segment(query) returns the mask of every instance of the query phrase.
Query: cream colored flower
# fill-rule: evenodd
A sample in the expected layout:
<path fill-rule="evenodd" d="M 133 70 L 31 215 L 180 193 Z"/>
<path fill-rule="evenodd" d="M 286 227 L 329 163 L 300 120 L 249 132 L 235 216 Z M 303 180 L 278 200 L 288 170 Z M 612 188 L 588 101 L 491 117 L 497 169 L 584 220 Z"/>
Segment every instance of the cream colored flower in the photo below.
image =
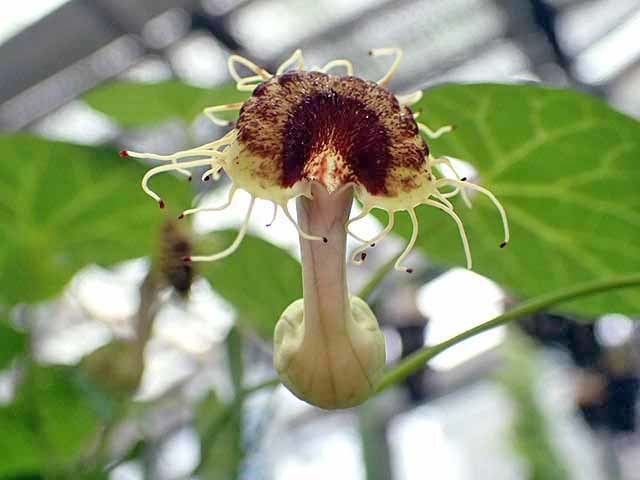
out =
<path fill-rule="evenodd" d="M 165 156 L 127 151 L 121 152 L 125 156 L 163 160 L 169 163 L 152 169 L 142 179 L 142 189 L 163 207 L 165 202 L 147 185 L 152 176 L 174 170 L 189 176 L 188 168 L 208 166 L 202 179 L 217 178 L 223 169 L 232 182 L 227 203 L 215 208 L 197 208 L 184 211 L 181 217 L 201 211 L 219 211 L 228 207 L 236 190 L 241 188 L 251 195 L 250 205 L 236 239 L 226 250 L 206 256 L 187 257 L 191 261 L 215 261 L 236 251 L 245 235 L 256 197 L 274 203 L 274 216 L 280 208 L 298 230 L 301 242 L 304 298 L 287 307 L 276 327 L 274 360 L 282 381 L 299 397 L 323 408 L 345 408 L 361 403 L 371 394 L 385 363 L 384 340 L 374 315 L 363 300 L 348 295 L 345 270 L 346 234 L 350 234 L 364 244 L 351 254 L 353 263 L 360 263 L 366 255 L 366 250 L 382 240 L 393 229 L 395 212 L 407 211 L 414 226 L 411 239 L 395 264 L 397 271 L 413 272 L 403 264 L 418 238 L 418 222 L 414 209 L 420 205 L 430 205 L 449 215 L 458 226 L 469 268 L 472 260 L 464 227 L 449 199 L 459 193 L 468 204 L 465 189 L 472 189 L 488 196 L 498 209 L 504 225 L 504 247 L 510 236 L 504 208 L 491 192 L 460 177 L 448 157 L 433 157 L 422 134 L 433 139 L 453 129 L 448 125 L 434 131 L 417 120 L 410 106 L 422 98 L 420 92 L 398 97 L 386 87 L 400 64 L 402 53 L 399 48 L 372 49 L 372 55 L 391 55 L 395 58 L 390 69 L 377 83 L 353 76 L 353 65 L 347 60 L 333 60 L 317 70 L 305 71 L 302 53 L 299 49 L 273 73 L 236 54 L 229 58 L 228 66 L 239 90 L 253 92 L 245 102 L 211 107 L 204 111 L 217 125 L 229 124 L 218 117 L 219 112 L 240 111 L 234 127 L 222 138 L 196 148 Z M 350 232 L 349 225 L 367 215 L 375 207 L 389 212 L 388 225 L 374 238 L 363 240 Z M 354 196 L 362 203 L 363 212 L 349 221 L 349 215 Z M 298 198 L 298 222 L 288 212 L 288 200 Z M 243 78 L 235 68 L 242 65 L 254 74 Z M 443 176 L 443 166 L 453 172 L 455 179 Z M 331 74 L 337 67 L 345 70 L 346 76 Z"/>

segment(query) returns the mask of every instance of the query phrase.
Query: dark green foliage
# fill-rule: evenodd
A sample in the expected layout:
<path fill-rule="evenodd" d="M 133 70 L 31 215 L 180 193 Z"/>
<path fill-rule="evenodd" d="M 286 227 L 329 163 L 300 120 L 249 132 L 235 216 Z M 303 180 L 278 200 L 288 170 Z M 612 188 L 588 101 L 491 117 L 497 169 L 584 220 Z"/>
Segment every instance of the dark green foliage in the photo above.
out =
<path fill-rule="evenodd" d="M 28 336 L 12 327 L 9 323 L 0 316 L 0 370 L 6 368 L 15 357 L 26 352 L 28 345 Z"/>
<path fill-rule="evenodd" d="M 63 472 L 79 461 L 81 454 L 91 447 L 98 431 L 99 420 L 90 401 L 76 379 L 74 369 L 55 367 L 42 367 L 32 364 L 26 372 L 26 377 L 18 389 L 15 400 L 9 405 L 0 408 L 0 450 L 0 477 L 40 471 Z"/>

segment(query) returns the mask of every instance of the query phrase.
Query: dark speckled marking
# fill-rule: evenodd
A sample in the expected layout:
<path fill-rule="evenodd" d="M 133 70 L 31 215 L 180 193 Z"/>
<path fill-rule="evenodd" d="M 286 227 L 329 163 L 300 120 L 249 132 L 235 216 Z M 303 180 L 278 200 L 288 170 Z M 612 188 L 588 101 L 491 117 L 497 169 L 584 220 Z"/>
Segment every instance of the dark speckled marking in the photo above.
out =
<path fill-rule="evenodd" d="M 339 159 L 332 177 L 340 184 L 352 181 L 359 183 L 372 195 L 392 195 L 415 188 L 415 176 L 421 171 L 429 148 L 420 136 L 417 125 L 409 108 L 401 107 L 392 92 L 373 83 L 354 77 L 337 77 L 317 72 L 290 72 L 274 78 L 258 86 L 241 110 L 237 126 L 241 145 L 260 159 L 253 169 L 257 175 L 288 187 L 305 178 L 321 180 L 327 176 L 327 162 L 313 162 L 328 153 Z"/>
<path fill-rule="evenodd" d="M 292 113 L 284 131 L 283 140 L 283 180 L 286 187 L 291 186 L 301 178 L 306 164 L 312 158 L 329 148 L 345 160 L 347 169 L 340 174 L 343 182 L 357 180 L 373 193 L 380 193 L 384 191 L 385 174 L 389 160 L 388 151 L 389 139 L 387 133 L 380 123 L 376 112 L 367 108 L 357 99 L 342 96 L 330 89 L 306 96 Z"/>

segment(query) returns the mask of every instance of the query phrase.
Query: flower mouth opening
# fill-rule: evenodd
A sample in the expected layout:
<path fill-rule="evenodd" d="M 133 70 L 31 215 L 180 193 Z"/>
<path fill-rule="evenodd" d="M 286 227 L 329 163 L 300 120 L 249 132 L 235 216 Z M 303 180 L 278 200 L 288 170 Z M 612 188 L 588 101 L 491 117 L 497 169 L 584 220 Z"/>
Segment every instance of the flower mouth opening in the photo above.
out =
<path fill-rule="evenodd" d="M 208 107 L 203 112 L 215 124 L 224 126 L 233 123 L 219 117 L 219 113 L 237 111 L 239 116 L 232 129 L 221 138 L 201 146 L 167 155 L 161 155 L 123 150 L 119 155 L 163 162 L 146 173 L 142 180 L 142 189 L 164 209 L 165 201 L 148 186 L 151 178 L 160 173 L 175 172 L 191 180 L 191 169 L 208 167 L 201 177 L 202 181 L 218 180 L 224 171 L 232 181 L 227 201 L 219 206 L 190 208 L 179 214 L 180 219 L 196 213 L 221 211 L 229 207 L 236 191 L 241 188 L 251 194 L 251 201 L 236 237 L 226 249 L 211 255 L 189 257 L 186 261 L 217 261 L 233 253 L 246 235 L 256 198 L 273 202 L 273 217 L 266 225 L 271 225 L 280 210 L 295 227 L 302 239 L 327 243 L 326 232 L 307 231 L 292 217 L 287 201 L 299 197 L 312 198 L 311 184 L 318 182 L 331 194 L 338 194 L 344 188 L 353 188 L 355 198 L 362 202 L 363 212 L 347 221 L 346 232 L 363 244 L 352 252 L 350 261 L 359 265 L 365 260 L 368 250 L 392 232 L 395 222 L 395 212 L 407 211 L 413 227 L 411 238 L 395 264 L 396 270 L 412 273 L 404 262 L 416 243 L 419 227 L 415 207 L 426 204 L 445 212 L 457 225 L 468 267 L 472 269 L 472 258 L 464 226 L 450 199 L 459 195 L 469 207 L 468 189 L 488 197 L 498 210 L 503 224 L 504 238 L 499 245 L 502 249 L 509 242 L 509 228 L 505 211 L 498 199 L 488 190 L 460 176 L 447 156 L 433 157 L 424 138 L 436 139 L 453 131 L 455 127 L 448 125 L 433 129 L 418 120 L 411 107 L 423 97 L 421 91 L 395 96 L 387 88 L 401 62 L 402 50 L 395 48 L 381 48 L 370 51 L 372 56 L 393 56 L 392 66 L 376 83 L 355 77 L 352 63 L 345 59 L 336 59 L 313 71 L 305 70 L 302 52 L 297 50 L 277 68 L 275 74 L 241 56 L 231 55 L 228 60 L 228 68 L 238 90 L 252 93 L 246 101 Z M 387 225 L 374 238 L 366 239 L 355 235 L 349 227 L 369 214 L 376 207 L 388 212 Z M 251 72 L 248 76 L 239 75 L 238 65 Z M 343 70 L 346 76 L 334 75 L 334 70 Z"/>

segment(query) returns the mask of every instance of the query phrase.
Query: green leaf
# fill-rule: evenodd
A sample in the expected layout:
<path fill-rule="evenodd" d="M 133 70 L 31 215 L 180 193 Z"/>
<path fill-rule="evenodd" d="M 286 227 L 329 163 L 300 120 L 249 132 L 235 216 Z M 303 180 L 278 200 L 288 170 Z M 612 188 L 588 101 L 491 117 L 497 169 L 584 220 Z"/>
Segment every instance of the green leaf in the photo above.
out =
<path fill-rule="evenodd" d="M 8 321 L 3 320 L 0 315 L 0 370 L 6 368 L 14 357 L 25 352 L 28 346 L 28 336 L 12 327 Z"/>
<path fill-rule="evenodd" d="M 215 393 L 211 392 L 198 406 L 196 413 L 196 420 L 195 425 L 201 437 L 201 462 L 196 472 L 200 477 L 210 480 L 224 480 L 237 478 L 243 458 L 245 454 L 242 443 L 243 422 L 242 401 L 227 405 L 220 401 Z"/>
<path fill-rule="evenodd" d="M 21 416 L 14 407 L 4 408 L 0 407 L 0 431 L 5 432 L 11 432 L 11 435 L 3 434 L 0 438 L 0 447 L 3 451 L 0 455 L 0 479 L 9 478 L 27 472 L 33 472 L 38 471 L 39 467 L 45 460 L 44 453 L 37 448 L 34 448 L 35 436 L 27 424 L 27 420 L 21 418 Z"/>
<path fill-rule="evenodd" d="M 261 239 L 248 235 L 244 240 L 237 252 L 221 261 L 201 265 L 201 272 L 210 282 L 213 288 L 238 309 L 239 322 L 252 328 L 264 338 L 271 338 L 276 323 L 284 309 L 292 302 L 302 296 L 300 264 L 285 251 Z M 209 236 L 206 242 L 206 253 L 221 250 L 231 243 L 237 232 L 228 229 Z"/>
<path fill-rule="evenodd" d="M 434 128 L 448 124 L 457 125 L 455 131 L 429 143 L 435 155 L 447 155 L 467 161 L 479 171 L 479 177 L 471 180 L 492 190 L 504 205 L 510 221 L 512 236 L 509 246 L 503 250 L 498 249 L 502 236 L 499 215 L 488 199 L 481 195 L 473 195 L 473 209 L 469 210 L 457 199 L 456 208 L 466 227 L 474 261 L 474 270 L 510 288 L 517 294 L 530 297 L 586 281 L 640 271 L 640 189 L 640 123 L 613 110 L 600 100 L 569 90 L 558 90 L 529 85 L 488 85 L 447 85 L 427 91 L 415 109 L 424 111 L 419 120 Z M 417 209 L 421 230 L 418 243 L 434 260 L 451 265 L 464 265 L 464 255 L 454 222 L 436 208 L 422 207 Z M 579 300 L 566 306 L 571 311 L 589 316 L 611 311 L 640 315 L 640 295 L 634 290 L 621 290 Z M 398 231 L 408 237 L 411 229 L 404 218 Z"/>
<path fill-rule="evenodd" d="M 150 254 L 156 250 L 156 238 L 162 221 L 172 208 L 162 210 L 141 191 L 140 180 L 148 168 L 131 158 L 121 158 L 111 149 L 84 147 L 19 135 L 0 137 L 0 258 L 0 303 L 36 302 L 57 294 L 77 270 L 89 263 L 108 264 Z M 179 210 L 190 204 L 190 185 L 170 175 L 160 175 L 153 180 L 153 187 L 163 195 L 168 206 Z"/>
<path fill-rule="evenodd" d="M 235 325 L 228 333 L 226 341 L 226 347 L 230 374 L 236 395 L 240 393 L 243 387 L 244 379 L 243 339 L 241 333 Z"/>
<path fill-rule="evenodd" d="M 174 118 L 178 118 L 187 121 L 193 120 L 205 107 L 237 102 L 245 100 L 249 95 L 245 92 L 238 92 L 234 85 L 226 85 L 210 89 L 206 89 L 188 85 L 177 81 L 168 81 L 151 84 L 127 82 L 116 82 L 102 86 L 92 91 L 85 96 L 85 100 L 95 109 L 112 117 L 125 127 L 138 127 L 161 122 Z M 223 114 L 221 118 L 230 118 Z"/>
<path fill-rule="evenodd" d="M 13 475 L 5 476 L 0 476 L 0 480 L 44 480 L 45 478 L 44 476 L 38 473 L 22 473 Z"/>
<path fill-rule="evenodd" d="M 21 386 L 13 403 L 6 407 L 0 408 L 0 431 L 4 433 L 0 438 L 0 477 L 21 474 L 27 472 L 62 470 L 69 467 L 78 459 L 83 449 L 88 448 L 97 431 L 98 425 L 97 417 L 83 391 L 75 381 L 73 369 L 53 367 L 49 368 L 33 366 Z"/>
<path fill-rule="evenodd" d="M 90 401 L 86 396 L 84 391 L 75 380 L 73 369 L 58 367 L 41 367 L 34 370 L 33 375 L 34 388 L 32 394 L 36 404 L 39 426 L 39 433 L 46 440 L 49 458 L 57 458 L 65 462 L 73 460 L 92 438 L 98 427 L 98 419 Z"/>

